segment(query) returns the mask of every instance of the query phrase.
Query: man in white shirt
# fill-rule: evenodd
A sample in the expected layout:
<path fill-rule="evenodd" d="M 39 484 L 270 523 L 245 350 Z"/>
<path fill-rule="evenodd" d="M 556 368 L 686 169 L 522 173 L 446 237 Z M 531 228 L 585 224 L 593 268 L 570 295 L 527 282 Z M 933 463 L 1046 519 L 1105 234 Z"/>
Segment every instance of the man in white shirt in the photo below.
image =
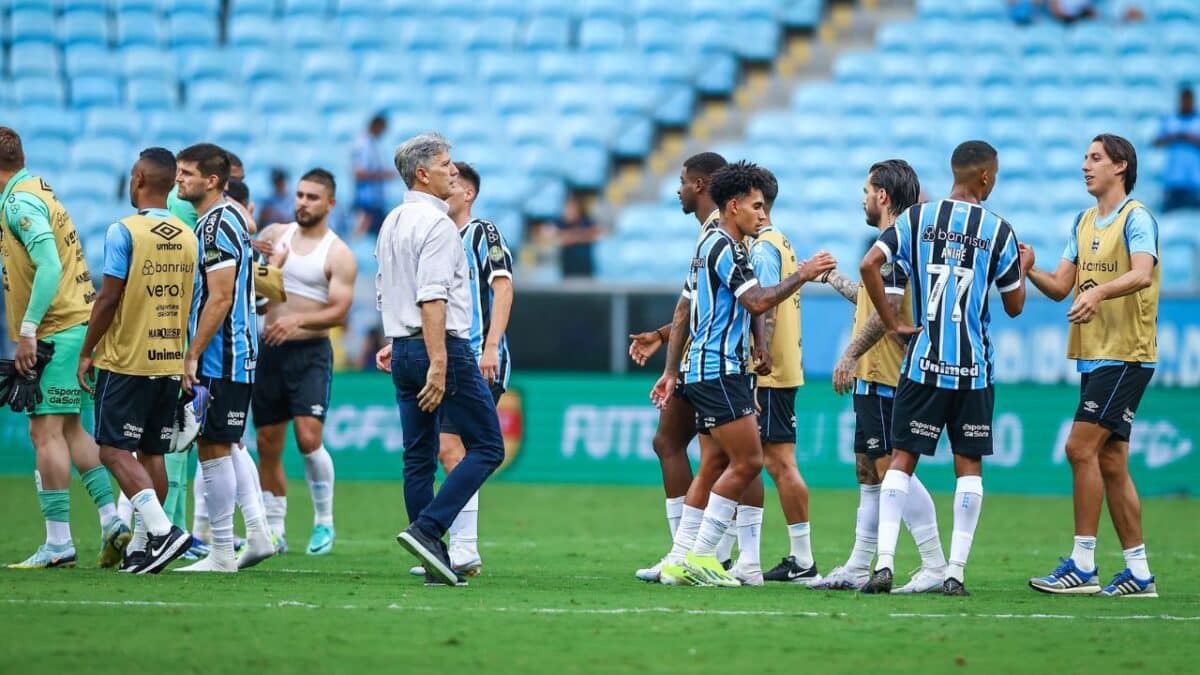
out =
<path fill-rule="evenodd" d="M 386 216 L 377 243 L 377 305 L 382 314 L 384 334 L 392 341 L 375 355 L 377 367 L 392 374 L 403 429 L 405 499 L 410 525 L 397 536 L 399 543 L 416 556 L 427 571 L 426 581 L 453 585 L 466 585 L 453 570 L 442 538 L 460 510 L 504 459 L 504 444 L 495 407 L 468 340 L 471 324 L 472 299 L 465 251 L 455 223 L 449 218 L 446 200 L 456 188 L 457 170 L 449 153 L 450 145 L 442 136 L 430 133 L 411 138 L 396 149 L 395 164 L 408 188 L 403 204 Z M 465 457 L 447 477 L 435 497 L 433 490 L 439 447 L 440 419 L 443 414 L 455 425 L 466 449 Z M 455 384 L 447 392 L 447 377 Z"/>

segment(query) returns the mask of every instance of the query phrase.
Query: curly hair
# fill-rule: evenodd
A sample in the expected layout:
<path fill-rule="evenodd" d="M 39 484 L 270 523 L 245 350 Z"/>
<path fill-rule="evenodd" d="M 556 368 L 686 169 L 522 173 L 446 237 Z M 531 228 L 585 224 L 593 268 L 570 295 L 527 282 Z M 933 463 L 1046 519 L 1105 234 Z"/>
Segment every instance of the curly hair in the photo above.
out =
<path fill-rule="evenodd" d="M 747 161 L 743 160 L 727 165 L 718 170 L 713 174 L 709 188 L 710 195 L 717 204 L 722 207 L 730 200 L 744 196 L 757 189 L 764 193 L 768 190 L 771 182 L 762 168 L 755 164 Z"/>

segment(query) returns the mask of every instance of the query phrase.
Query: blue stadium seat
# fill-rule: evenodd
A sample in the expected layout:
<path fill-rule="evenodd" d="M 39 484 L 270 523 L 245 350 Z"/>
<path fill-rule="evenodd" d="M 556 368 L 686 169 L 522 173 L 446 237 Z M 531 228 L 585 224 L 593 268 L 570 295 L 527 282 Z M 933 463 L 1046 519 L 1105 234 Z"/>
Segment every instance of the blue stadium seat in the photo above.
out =
<path fill-rule="evenodd" d="M 1013 67 L 1011 58 L 997 54 L 982 54 L 975 56 L 963 65 L 972 80 L 982 86 L 1012 86 L 1017 82 L 1019 74 L 1018 69 Z"/>
<path fill-rule="evenodd" d="M 970 74 L 966 69 L 960 56 L 939 53 L 927 57 L 924 61 L 924 71 L 930 84 L 939 87 L 962 87 L 973 82 Z M 909 81 L 918 81 L 920 66 L 914 68 Z"/>
<path fill-rule="evenodd" d="M 53 45 L 34 42 L 21 42 L 12 46 L 9 58 L 9 73 L 14 80 L 29 77 L 58 77 L 60 70 L 59 51 Z"/>
<path fill-rule="evenodd" d="M 350 84 L 334 81 L 326 81 L 316 84 L 312 94 L 312 104 L 319 113 L 326 115 L 334 113 L 352 111 L 361 109 L 361 102 L 367 99 L 365 91 L 356 84 Z"/>
<path fill-rule="evenodd" d="M 16 130 L 23 135 L 23 147 L 26 157 L 26 165 L 32 173 L 39 175 L 48 180 L 53 188 L 58 189 L 57 179 L 66 168 L 66 163 L 71 147 L 65 139 L 52 136 L 35 136 L 28 132 L 30 126 L 26 125 Z"/>
<path fill-rule="evenodd" d="M 112 0 L 112 8 L 114 12 L 118 14 L 135 13 L 155 13 L 159 11 L 159 6 L 157 0 Z"/>
<path fill-rule="evenodd" d="M 280 12 L 282 16 L 311 16 L 321 18 L 325 18 L 329 11 L 331 3 L 326 0 L 282 0 L 281 5 Z"/>
<path fill-rule="evenodd" d="M 266 18 L 272 17 L 276 14 L 277 4 L 276 0 L 230 0 L 229 15 L 232 18 L 237 18 L 251 16 Z"/>
<path fill-rule="evenodd" d="M 109 41 L 107 16 L 99 12 L 84 12 L 74 11 L 63 15 L 59 21 L 59 44 L 65 47 L 77 45 L 91 45 L 107 47 Z"/>
<path fill-rule="evenodd" d="M 379 19 L 383 13 L 381 5 L 377 0 L 334 0 L 333 4 L 334 8 L 334 14 L 341 17 L 352 17 L 361 18 L 373 21 Z"/>
<path fill-rule="evenodd" d="M 1120 84 L 1131 86 L 1146 85 L 1156 87 L 1175 83 L 1170 80 L 1170 74 L 1163 69 L 1163 59 L 1147 55 L 1132 55 L 1121 59 L 1117 62 Z M 1170 62 L 1179 62 L 1173 57 Z M 1200 69 L 1195 72 L 1200 73 Z"/>
<path fill-rule="evenodd" d="M 608 176 L 610 162 L 607 152 L 598 148 L 578 148 L 573 153 L 570 164 L 564 168 L 564 173 L 568 182 L 574 186 L 587 189 L 598 189 L 602 187 Z"/>
<path fill-rule="evenodd" d="M 13 124 L 18 124 L 17 128 L 18 132 L 31 138 L 60 140 L 64 142 L 74 140 L 82 130 L 81 116 L 78 111 L 63 109 L 60 104 L 54 104 L 53 107 L 42 107 L 34 105 L 22 108 L 23 116 Z M 63 152 L 60 156 L 65 158 L 67 152 Z M 27 143 L 26 152 L 30 150 Z"/>
<path fill-rule="evenodd" d="M 418 71 L 426 84 L 432 84 L 452 82 L 463 82 L 469 79 L 473 72 L 472 61 L 464 53 L 453 54 L 438 53 L 425 55 L 419 60 Z"/>
<path fill-rule="evenodd" d="M 118 175 L 126 171 L 132 162 L 131 155 L 128 143 L 122 140 L 114 138 L 83 138 L 76 141 L 72 146 L 70 154 L 70 162 L 73 170 L 84 172 L 89 171 L 101 171 L 113 175 Z"/>
<path fill-rule="evenodd" d="M 315 51 L 329 47 L 333 42 L 334 37 L 331 33 L 328 22 L 321 17 L 309 15 L 303 15 L 288 18 L 284 24 L 284 42 L 290 49 Z"/>
<path fill-rule="evenodd" d="M 1027 56 L 1042 54 L 1059 54 L 1062 50 L 1065 31 L 1061 26 L 1044 23 L 1039 23 L 1015 33 L 1020 51 Z"/>
<path fill-rule="evenodd" d="M 824 4 L 824 0 L 787 0 L 782 10 L 782 21 L 787 28 L 804 29 L 814 29 L 820 22 Z"/>
<path fill-rule="evenodd" d="M 237 152 L 256 146 L 257 132 L 257 119 L 249 117 L 242 112 L 228 112 L 218 112 L 210 116 L 207 136 L 212 138 L 212 142 Z"/>
<path fill-rule="evenodd" d="M 483 83 L 491 85 L 508 84 L 535 81 L 541 83 L 540 79 L 530 77 L 536 68 L 536 61 L 531 54 L 519 52 L 514 53 L 486 53 L 480 55 L 477 70 L 477 75 Z"/>
<path fill-rule="evenodd" d="M 162 26 L 157 15 L 149 12 L 123 13 L 117 15 L 115 26 L 115 42 L 118 48 L 126 48 L 139 46 L 158 47 L 162 42 Z"/>
<path fill-rule="evenodd" d="M 614 20 L 597 18 L 599 19 L 584 19 L 579 27 L 578 42 L 579 48 L 585 52 L 612 51 L 624 48 L 628 42 L 626 29 L 623 23 Z"/>
<path fill-rule="evenodd" d="M 536 70 L 539 79 L 546 84 L 554 84 L 562 82 L 577 82 L 586 79 L 586 69 L 581 59 L 569 52 L 552 52 L 538 55 Z"/>
<path fill-rule="evenodd" d="M 76 200 L 99 201 L 109 202 L 116 197 L 118 183 L 113 174 L 95 171 L 83 171 L 66 174 L 59 178 L 52 186 L 63 201 L 68 204 Z"/>
<path fill-rule="evenodd" d="M 204 80 L 233 80 L 239 71 L 239 64 L 235 62 L 235 55 L 227 50 L 196 52 L 189 54 L 181 65 L 180 76 L 185 83 L 189 84 Z"/>
<path fill-rule="evenodd" d="M 1112 67 L 1113 63 L 1111 59 L 1101 56 L 1079 56 L 1071 59 L 1066 68 L 1069 80 L 1076 86 L 1109 85 L 1113 83 L 1116 75 Z M 1122 58 L 1122 67 L 1125 65 Z"/>
<path fill-rule="evenodd" d="M 63 106 L 65 99 L 62 83 L 59 79 L 41 76 L 31 76 L 13 80 L 11 99 L 19 108 L 24 109 L 31 107 L 46 106 Z"/>
<path fill-rule="evenodd" d="M 357 112 L 335 112 L 325 116 L 324 130 L 330 141 L 340 145 L 347 146 L 362 132 L 364 125 L 362 115 Z"/>
<path fill-rule="evenodd" d="M 1064 68 L 1064 64 L 1059 58 L 1047 55 L 1029 57 L 1021 62 L 1021 70 L 1024 76 L 1024 83 L 1030 87 L 1062 87 L 1066 82 L 1068 71 Z"/>
<path fill-rule="evenodd" d="M 1113 51 L 1114 34 L 1110 26 L 1094 22 L 1079 22 L 1066 29 L 1064 47 L 1073 59 L 1080 57 L 1095 57 L 1111 56 Z"/>
<path fill-rule="evenodd" d="M 516 4 L 524 14 L 529 17 L 544 16 L 554 16 L 566 18 L 570 18 L 573 11 L 573 3 L 565 3 L 558 0 L 525 0 L 519 3 L 514 0 L 487 0 L 487 4 L 491 13 L 495 13 L 497 7 L 504 6 L 511 7 Z M 510 15 L 517 13 L 510 10 L 504 13 Z"/>
<path fill-rule="evenodd" d="M 470 113 L 482 107 L 478 91 L 473 88 L 454 85 L 435 87 L 430 98 L 432 109 L 439 118 L 449 115 Z"/>
<path fill-rule="evenodd" d="M 270 81 L 277 82 L 286 82 L 292 80 L 294 73 L 293 67 L 287 57 L 274 50 L 254 50 L 246 53 L 242 63 L 241 78 L 244 83 L 257 86 L 261 83 Z"/>
<path fill-rule="evenodd" d="M 37 43 L 54 44 L 56 40 L 54 15 L 46 8 L 39 9 L 27 9 L 13 12 L 9 17 L 8 43 L 14 46 L 30 43 Z"/>
<path fill-rule="evenodd" d="M 877 53 L 868 51 L 861 52 L 851 52 L 840 54 L 833 66 L 833 74 L 838 83 L 849 85 L 874 85 L 881 81 L 879 70 L 880 59 Z M 888 61 L 900 55 L 889 55 Z"/>
<path fill-rule="evenodd" d="M 1158 18 L 1163 21 L 1182 22 L 1190 22 L 1195 23 L 1200 22 L 1200 8 L 1191 0 L 1157 0 L 1155 8 Z"/>
<path fill-rule="evenodd" d="M 506 119 L 507 138 L 513 145 L 545 145 L 553 132 L 553 126 L 539 113 L 532 115 L 512 115 Z"/>
<path fill-rule="evenodd" d="M 888 55 L 902 53 L 916 54 L 922 52 L 922 45 L 919 39 L 918 32 L 919 28 L 916 21 L 894 21 L 886 23 L 878 29 L 875 39 L 876 46 L 879 51 Z"/>
<path fill-rule="evenodd" d="M 613 154 L 620 159 L 636 159 L 648 155 L 653 148 L 654 134 L 655 130 L 651 118 L 631 117 L 624 128 L 620 132 L 611 146 Z"/>
<path fill-rule="evenodd" d="M 346 47 L 355 52 L 362 52 L 368 55 L 373 52 L 381 50 L 388 46 L 389 38 L 384 26 L 380 21 L 355 15 L 343 23 L 341 39 Z"/>
<path fill-rule="evenodd" d="M 448 40 L 453 44 L 460 40 L 467 27 L 467 22 L 447 19 L 435 22 L 427 21 L 409 21 L 401 24 L 399 44 L 411 50 L 426 52 L 445 52 Z"/>
<path fill-rule="evenodd" d="M 64 72 L 68 78 L 83 76 L 118 77 L 120 69 L 115 54 L 107 48 L 94 45 L 77 45 L 64 49 Z"/>
<path fill-rule="evenodd" d="M 835 108 L 835 98 L 841 90 L 831 82 L 806 82 L 797 87 L 792 96 L 790 104 L 791 108 L 800 113 L 831 113 Z"/>
<path fill-rule="evenodd" d="M 143 78 L 126 81 L 125 102 L 132 108 L 140 112 L 147 112 L 153 110 L 169 110 L 177 108 L 179 104 L 179 92 L 177 84 L 174 80 L 166 80 L 154 78 Z"/>
<path fill-rule="evenodd" d="M 310 54 L 304 58 L 301 67 L 302 80 L 307 83 L 316 83 L 328 81 L 350 82 L 354 80 L 355 67 L 354 60 L 349 53 L 329 50 Z"/>
<path fill-rule="evenodd" d="M 759 62 L 773 60 L 778 53 L 782 37 L 782 30 L 776 21 L 768 19 L 744 19 L 738 22 L 736 30 L 739 34 L 754 35 L 754 40 L 740 40 L 736 42 L 735 51 L 743 59 Z M 741 10 L 742 3 L 738 3 L 739 10 Z"/>
<path fill-rule="evenodd" d="M 93 77 L 82 77 L 70 81 L 71 105 L 77 109 L 84 109 L 92 107 L 114 107 L 120 105 L 121 101 L 120 91 L 116 82 L 110 79 Z"/>
<path fill-rule="evenodd" d="M 652 16 L 638 20 L 634 27 L 634 43 L 642 53 L 653 52 L 668 52 L 676 61 L 681 61 L 677 53 L 686 38 L 679 29 L 679 24 L 669 19 L 657 16 Z"/>
<path fill-rule="evenodd" d="M 843 114 L 875 114 L 880 98 L 880 92 L 877 88 L 868 85 L 840 86 L 835 92 L 835 110 Z"/>
<path fill-rule="evenodd" d="M 373 84 L 380 83 L 411 82 L 419 80 L 418 76 L 412 72 L 411 64 L 405 59 L 405 54 L 397 52 L 376 52 L 364 54 L 360 66 L 360 70 L 366 82 Z"/>
<path fill-rule="evenodd" d="M 422 112 L 428 105 L 427 97 L 422 90 L 409 84 L 399 83 L 388 83 L 372 87 L 369 91 L 369 100 L 371 109 L 405 113 Z"/>
<path fill-rule="evenodd" d="M 85 112 L 83 125 L 84 136 L 93 138 L 104 137 L 119 139 L 130 145 L 140 137 L 144 123 L 140 116 L 122 108 L 94 108 Z"/>
<path fill-rule="evenodd" d="M 1159 35 L 1164 52 L 1176 58 L 1184 55 L 1193 56 L 1200 56 L 1200 46 L 1195 38 L 1196 32 L 1196 24 L 1191 21 L 1176 21 L 1159 26 Z"/>
<path fill-rule="evenodd" d="M 912 115 L 891 118 L 890 131 L 888 138 L 889 142 L 922 146 L 929 144 L 933 141 L 934 128 L 927 116 Z M 903 111 L 906 108 L 895 108 Z"/>
<path fill-rule="evenodd" d="M 121 68 L 123 76 L 128 79 L 151 77 L 167 80 L 175 78 L 174 65 L 171 60 L 163 57 L 162 53 L 149 47 L 131 47 L 118 51 L 121 55 Z"/>
<path fill-rule="evenodd" d="M 317 141 L 321 126 L 310 114 L 302 112 L 295 112 L 291 113 L 279 114 L 273 116 L 267 128 L 267 139 L 279 143 L 309 144 Z"/>
<path fill-rule="evenodd" d="M 211 47 L 217 44 L 219 36 L 217 20 L 215 15 L 188 11 L 172 14 L 167 18 L 167 41 L 173 48 L 188 47 Z"/>
<path fill-rule="evenodd" d="M 574 10 L 577 16 L 584 18 L 603 18 L 623 21 L 630 17 L 631 9 L 627 0 L 577 0 Z"/>
<path fill-rule="evenodd" d="M 591 60 L 590 69 L 596 81 L 605 84 L 650 83 L 651 74 L 647 68 L 644 56 L 634 52 L 623 51 L 595 55 Z"/>
<path fill-rule="evenodd" d="M 542 108 L 545 104 L 547 93 L 541 88 L 535 85 L 511 83 L 501 83 L 492 88 L 489 98 L 490 107 L 501 116 L 531 113 Z"/>
<path fill-rule="evenodd" d="M 960 0 L 917 0 L 916 5 L 916 9 L 919 15 L 922 19 L 933 20 L 952 20 L 960 18 Z"/>
<path fill-rule="evenodd" d="M 463 46 L 466 50 L 476 52 L 511 50 L 517 43 L 517 32 L 518 24 L 515 18 L 493 18 L 485 22 L 478 22 L 470 25 L 464 36 Z"/>
<path fill-rule="evenodd" d="M 557 178 L 552 178 L 542 182 L 533 189 L 524 204 L 524 211 L 527 216 L 535 220 L 548 220 L 558 217 L 561 213 L 562 205 L 566 198 L 566 187 L 563 181 Z M 506 239 L 510 244 L 521 241 L 520 232 L 504 232 Z"/>
<path fill-rule="evenodd" d="M 731 54 L 711 56 L 704 61 L 702 66 L 698 71 L 695 84 L 699 92 L 707 95 L 722 96 L 730 94 L 736 85 L 739 65 Z"/>
<path fill-rule="evenodd" d="M 793 132 L 799 118 L 790 112 L 765 112 L 755 115 L 750 121 L 746 129 L 747 140 L 753 143 L 760 143 L 787 146 L 793 144 L 795 136 Z"/>
<path fill-rule="evenodd" d="M 944 21 L 923 21 L 917 24 L 917 31 L 914 39 L 918 40 L 923 46 L 923 50 L 927 53 L 950 52 L 955 53 L 963 51 L 966 47 L 969 37 L 961 25 L 954 22 Z"/>
<path fill-rule="evenodd" d="M 907 55 L 896 55 L 886 58 L 876 58 L 875 65 L 881 76 L 880 82 L 886 83 L 888 87 L 897 86 L 910 86 L 925 82 L 927 71 L 925 60 L 920 58 Z"/>
<path fill-rule="evenodd" d="M 249 91 L 250 108 L 261 114 L 273 115 L 297 110 L 302 107 L 293 87 L 282 82 L 267 81 L 258 84 Z"/>
<path fill-rule="evenodd" d="M 570 39 L 571 25 L 568 19 L 564 17 L 546 16 L 539 15 L 531 18 L 522 35 L 521 44 L 523 49 L 535 51 L 561 51 L 568 48 Z"/>
<path fill-rule="evenodd" d="M 1030 92 L 1022 87 L 1005 87 L 997 86 L 985 88 L 981 96 L 981 102 L 984 108 L 992 118 L 1017 117 L 1023 117 L 1028 107 L 1027 103 Z"/>
<path fill-rule="evenodd" d="M 1160 251 L 1162 264 L 1161 283 L 1164 290 L 1173 291 L 1195 291 L 1200 284 L 1200 265 L 1198 259 L 1198 250 L 1195 243 L 1176 240 L 1168 240 L 1162 244 Z"/>
<path fill-rule="evenodd" d="M 1114 44 L 1117 54 L 1122 57 L 1150 54 L 1158 51 L 1158 45 L 1160 38 L 1157 30 L 1143 25 L 1126 24 L 1120 27 L 1110 38 Z"/>
<path fill-rule="evenodd" d="M 189 85 L 187 89 L 187 106 L 193 110 L 211 112 L 235 109 L 244 106 L 244 102 L 242 98 L 242 89 L 225 80 L 212 79 L 195 82 Z"/>
<path fill-rule="evenodd" d="M 276 44 L 279 40 L 279 30 L 273 20 L 261 15 L 235 15 L 229 22 L 227 30 L 227 45 L 236 48 L 267 48 Z"/>
<path fill-rule="evenodd" d="M 215 18 L 220 10 L 223 0 L 158 0 L 157 4 L 161 12 L 168 16 L 180 12 L 199 12 Z"/>
<path fill-rule="evenodd" d="M 653 80 L 665 84 L 681 84 L 690 83 L 695 74 L 695 68 L 688 60 L 680 59 L 677 55 L 665 52 L 639 55 L 642 60 L 644 69 Z"/>

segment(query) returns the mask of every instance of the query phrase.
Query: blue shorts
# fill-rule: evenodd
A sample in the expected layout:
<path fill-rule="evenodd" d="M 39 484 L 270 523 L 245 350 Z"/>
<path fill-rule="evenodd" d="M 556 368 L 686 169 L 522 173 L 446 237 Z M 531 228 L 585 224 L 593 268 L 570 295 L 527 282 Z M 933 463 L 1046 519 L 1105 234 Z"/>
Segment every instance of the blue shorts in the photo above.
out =
<path fill-rule="evenodd" d="M 712 429 L 756 413 L 753 390 L 749 376 L 744 374 L 724 375 L 714 379 L 693 383 L 684 383 L 680 392 L 695 410 L 698 433 L 708 435 Z"/>

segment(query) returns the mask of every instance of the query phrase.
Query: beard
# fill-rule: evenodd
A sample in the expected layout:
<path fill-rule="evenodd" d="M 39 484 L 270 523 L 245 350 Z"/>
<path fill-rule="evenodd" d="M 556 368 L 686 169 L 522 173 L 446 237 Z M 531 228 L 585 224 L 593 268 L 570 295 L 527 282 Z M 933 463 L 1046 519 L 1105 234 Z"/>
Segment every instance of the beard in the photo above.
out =
<path fill-rule="evenodd" d="M 297 212 L 296 217 L 296 221 L 299 226 L 306 229 L 316 226 L 323 220 L 324 216 L 317 216 L 310 214 L 303 216 Z"/>

